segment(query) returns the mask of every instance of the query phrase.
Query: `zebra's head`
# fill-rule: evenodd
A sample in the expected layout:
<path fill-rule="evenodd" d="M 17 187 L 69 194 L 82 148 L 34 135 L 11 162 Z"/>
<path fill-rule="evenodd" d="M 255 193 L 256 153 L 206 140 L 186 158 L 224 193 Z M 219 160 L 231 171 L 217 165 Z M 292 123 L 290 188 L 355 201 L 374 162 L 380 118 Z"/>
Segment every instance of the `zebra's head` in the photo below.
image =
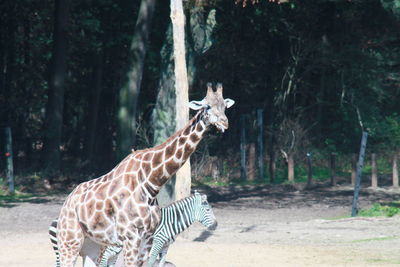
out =
<path fill-rule="evenodd" d="M 195 191 L 195 195 L 198 212 L 196 212 L 196 217 L 195 219 L 201 223 L 206 227 L 211 230 L 215 230 L 217 226 L 217 222 L 210 204 L 208 203 L 206 195 L 198 193 L 199 192 Z"/>

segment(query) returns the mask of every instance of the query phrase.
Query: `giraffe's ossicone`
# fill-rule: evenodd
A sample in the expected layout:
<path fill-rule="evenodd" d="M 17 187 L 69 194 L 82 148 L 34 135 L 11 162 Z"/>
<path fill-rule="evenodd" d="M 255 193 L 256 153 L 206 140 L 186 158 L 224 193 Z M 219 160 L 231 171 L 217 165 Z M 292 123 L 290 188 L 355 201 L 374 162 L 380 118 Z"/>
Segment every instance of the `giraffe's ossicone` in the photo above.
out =
<path fill-rule="evenodd" d="M 60 212 L 57 228 L 61 267 L 72 267 L 86 238 L 101 245 L 123 245 L 124 266 L 141 266 L 148 255 L 152 242 L 151 237 L 160 220 L 160 209 L 156 202 L 156 196 L 161 188 L 168 180 L 185 162 L 194 151 L 209 126 L 213 125 L 219 130 L 223 132 L 228 128 L 228 120 L 224 111 L 235 103 L 232 99 L 223 99 L 222 93 L 223 89 L 221 84 L 217 84 L 215 92 L 209 83 L 206 97 L 200 101 L 192 101 L 188 104 L 191 109 L 198 110 L 197 114 L 183 128 L 179 130 L 160 145 L 147 149 L 134 151 L 108 173 L 100 177 L 78 185 L 67 198 Z"/>

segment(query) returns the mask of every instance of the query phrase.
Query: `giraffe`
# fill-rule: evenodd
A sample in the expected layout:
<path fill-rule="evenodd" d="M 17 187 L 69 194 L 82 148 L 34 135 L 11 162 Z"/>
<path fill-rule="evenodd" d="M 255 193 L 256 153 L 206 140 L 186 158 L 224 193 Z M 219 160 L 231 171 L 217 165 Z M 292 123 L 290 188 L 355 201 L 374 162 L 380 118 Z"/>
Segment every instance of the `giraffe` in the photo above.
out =
<path fill-rule="evenodd" d="M 228 120 L 225 114 L 225 109 L 230 107 L 234 104 L 234 100 L 222 98 L 223 88 L 221 83 L 217 84 L 215 91 L 209 82 L 206 96 L 202 101 L 190 101 L 189 108 L 199 111 L 185 126 L 170 137 L 162 144 L 148 149 L 133 151 L 113 169 L 105 175 L 78 185 L 70 194 L 65 201 L 61 209 L 57 227 L 61 267 L 73 267 L 86 238 L 103 246 L 123 246 L 124 266 L 141 266 L 146 259 L 152 244 L 152 235 L 160 221 L 160 209 L 156 202 L 156 196 L 161 188 L 178 170 L 186 161 L 195 150 L 207 129 L 212 125 L 222 132 L 228 129 Z"/>

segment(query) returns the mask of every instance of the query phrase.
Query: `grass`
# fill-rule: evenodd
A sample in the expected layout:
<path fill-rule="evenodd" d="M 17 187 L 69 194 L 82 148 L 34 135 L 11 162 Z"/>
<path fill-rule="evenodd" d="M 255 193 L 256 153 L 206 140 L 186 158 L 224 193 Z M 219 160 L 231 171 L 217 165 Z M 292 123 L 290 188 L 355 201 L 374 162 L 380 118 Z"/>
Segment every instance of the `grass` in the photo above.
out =
<path fill-rule="evenodd" d="M 400 214 L 400 202 L 398 201 L 393 201 L 395 202 L 390 202 L 385 204 L 377 203 L 373 204 L 372 208 L 366 209 L 361 209 L 358 214 L 358 216 L 367 217 L 373 217 L 380 216 L 391 217 Z"/>
<path fill-rule="evenodd" d="M 249 181 L 245 181 L 238 179 L 228 181 L 222 180 L 216 180 L 214 179 L 210 176 L 206 176 L 198 182 L 197 183 L 206 185 L 211 186 L 223 186 L 236 185 L 240 186 L 249 185 L 262 185 L 269 184 L 269 182 L 270 181 L 257 179 Z M 193 182 L 193 184 L 196 184 L 196 182 Z"/>
<path fill-rule="evenodd" d="M 351 243 L 359 243 L 366 242 L 377 241 L 394 240 L 400 238 L 397 236 L 390 236 L 386 237 L 382 237 L 372 238 L 356 240 L 351 241 Z"/>

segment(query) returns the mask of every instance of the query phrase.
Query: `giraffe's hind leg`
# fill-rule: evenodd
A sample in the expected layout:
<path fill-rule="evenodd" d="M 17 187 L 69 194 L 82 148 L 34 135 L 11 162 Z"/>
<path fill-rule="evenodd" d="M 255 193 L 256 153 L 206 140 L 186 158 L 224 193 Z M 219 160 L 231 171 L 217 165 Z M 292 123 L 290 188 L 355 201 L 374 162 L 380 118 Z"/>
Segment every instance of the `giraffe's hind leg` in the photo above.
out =
<path fill-rule="evenodd" d="M 60 267 L 73 267 L 79 255 L 80 250 L 81 246 L 81 244 L 78 240 L 78 242 L 65 242 L 62 244 L 60 244 Z"/>

